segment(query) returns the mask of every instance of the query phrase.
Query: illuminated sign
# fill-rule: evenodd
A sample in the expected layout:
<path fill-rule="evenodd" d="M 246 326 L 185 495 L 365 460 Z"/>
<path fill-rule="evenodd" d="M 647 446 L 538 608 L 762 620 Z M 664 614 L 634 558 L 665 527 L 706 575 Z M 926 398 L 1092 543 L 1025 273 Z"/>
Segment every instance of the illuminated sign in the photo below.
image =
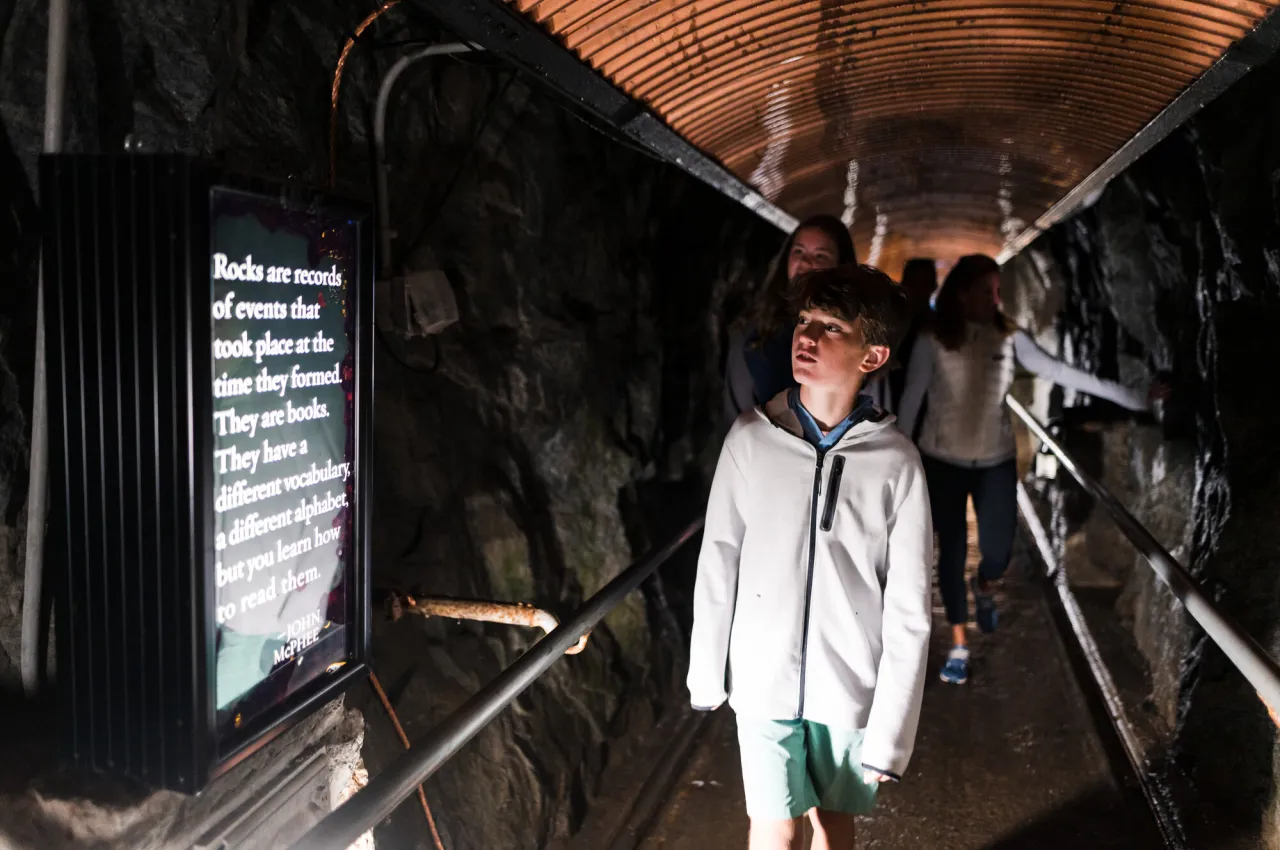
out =
<path fill-rule="evenodd" d="M 42 188 L 48 201 L 45 257 L 48 306 L 51 426 L 50 567 L 63 577 L 57 610 L 58 684 L 65 710 L 68 756 L 79 766 L 133 776 L 153 786 L 195 791 L 296 717 L 334 697 L 364 668 L 368 645 L 366 460 L 371 398 L 371 216 L 362 207 L 306 192 L 229 177 L 183 157 L 56 157 L 42 160 Z"/>

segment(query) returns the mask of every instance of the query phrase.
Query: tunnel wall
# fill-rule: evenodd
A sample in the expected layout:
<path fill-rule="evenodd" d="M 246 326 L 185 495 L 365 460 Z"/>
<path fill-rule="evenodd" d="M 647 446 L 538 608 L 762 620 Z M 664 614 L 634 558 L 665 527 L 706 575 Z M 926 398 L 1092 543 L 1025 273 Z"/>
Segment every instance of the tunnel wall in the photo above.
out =
<path fill-rule="evenodd" d="M 458 299 L 459 322 L 430 340 L 381 334 L 377 347 L 373 482 L 374 598 L 391 591 L 530 602 L 564 616 L 653 544 L 661 542 L 700 511 L 717 442 L 724 321 L 781 243 L 779 232 L 692 179 L 619 144 L 567 112 L 558 100 L 492 59 L 430 59 L 403 75 L 388 126 L 394 225 L 413 268 L 444 270 Z M 66 148 L 78 152 L 120 152 L 127 142 L 144 150 L 190 152 L 258 173 L 322 185 L 328 180 L 329 85 L 342 42 L 373 5 L 353 0 L 156 4 L 145 0 L 98 0 L 72 6 Z M 449 848 L 538 847 L 572 833 L 596 789 L 610 746 L 653 721 L 679 684 L 691 563 L 687 552 L 643 595 L 635 594 L 595 632 L 586 653 L 560 663 L 426 786 Z M 0 683 L 11 696 L 17 687 L 38 229 L 34 177 L 43 119 L 46 3 L 19 0 L 0 9 L 0 194 L 7 208 L 0 245 Z M 510 627 L 389 618 L 376 610 L 373 661 L 410 737 L 419 736 L 531 645 L 537 634 Z M 383 16 L 350 57 L 341 91 L 336 190 L 367 199 L 372 191 L 366 119 L 380 75 L 405 48 L 378 45 L 409 39 L 449 40 L 399 8 Z M 346 699 L 365 713 L 364 759 L 374 774 L 402 750 L 383 709 L 361 684 Z M 413 799 L 378 831 L 390 846 L 427 846 L 426 822 Z"/>
<path fill-rule="evenodd" d="M 1273 389 L 1280 329 L 1280 64 L 1274 61 L 1252 73 L 1110 184 L 1093 206 L 1048 232 L 1009 265 L 1006 284 L 1016 311 L 1072 362 L 1134 385 L 1163 372 L 1176 391 L 1156 421 L 1125 419 L 1095 402 L 1092 427 L 1071 430 L 1071 447 L 1273 656 L 1280 655 L 1280 522 L 1280 396 Z M 1215 847 L 1280 847 L 1276 804 L 1275 731 L 1250 687 L 1190 621 L 1105 517 L 1062 479 L 1042 489 L 1053 534 L 1074 584 L 1122 587 L 1115 613 L 1126 624 L 1147 664 L 1151 691 L 1145 711 L 1158 717 L 1167 733 L 1168 771 L 1189 788 L 1182 801 L 1188 828 Z M 1082 403 L 1059 392 L 1055 401 L 1069 408 Z M 1042 412 L 1058 412 L 1044 391 Z"/>

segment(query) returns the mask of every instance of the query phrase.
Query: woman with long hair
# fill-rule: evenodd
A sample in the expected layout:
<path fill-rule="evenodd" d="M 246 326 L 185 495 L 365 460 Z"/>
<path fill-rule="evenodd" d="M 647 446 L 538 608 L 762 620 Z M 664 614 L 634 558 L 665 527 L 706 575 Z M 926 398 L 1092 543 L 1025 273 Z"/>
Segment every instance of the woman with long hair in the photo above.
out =
<path fill-rule="evenodd" d="M 1014 379 L 1015 363 L 1053 383 L 1109 400 L 1132 411 L 1147 410 L 1150 399 L 1164 394 L 1164 385 L 1154 382 L 1147 394 L 1085 373 L 1050 356 L 999 309 L 1000 266 L 990 257 L 972 254 L 957 261 L 937 296 L 932 324 L 917 340 L 911 356 L 898 424 L 908 436 L 914 433 L 923 400 L 929 399 L 917 440 L 928 484 L 934 528 L 939 537 L 938 581 L 953 636 L 953 647 L 940 674 L 943 681 L 960 685 L 968 679 L 969 657 L 965 629 L 969 614 L 964 572 L 967 545 L 966 504 L 971 496 L 977 516 L 981 564 L 971 583 L 978 625 L 984 633 L 995 631 L 998 619 L 991 585 L 1003 575 L 1010 558 L 1016 523 L 1016 476 L 1014 435 L 1003 401 Z"/>
<path fill-rule="evenodd" d="M 729 423 L 744 410 L 769 401 L 781 391 L 796 385 L 791 370 L 791 346 L 796 317 L 790 298 L 792 284 L 801 274 L 856 262 L 854 245 L 848 229 L 837 217 L 817 214 L 801 222 L 793 232 L 772 264 L 768 279 L 748 311 L 745 324 L 730 331 L 728 361 L 726 368 L 726 419 Z"/>

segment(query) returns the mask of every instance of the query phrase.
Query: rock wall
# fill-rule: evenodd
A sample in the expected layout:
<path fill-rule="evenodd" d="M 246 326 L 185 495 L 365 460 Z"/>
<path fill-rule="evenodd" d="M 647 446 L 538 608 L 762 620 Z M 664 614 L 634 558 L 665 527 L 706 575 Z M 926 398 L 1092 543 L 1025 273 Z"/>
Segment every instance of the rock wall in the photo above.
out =
<path fill-rule="evenodd" d="M 403 75 L 390 111 L 391 200 L 399 261 L 447 273 L 459 305 L 459 323 L 426 340 L 379 334 L 375 406 L 373 528 L 375 597 L 389 590 L 530 602 L 565 615 L 645 550 L 691 520 L 700 507 L 717 443 L 724 322 L 781 243 L 781 234 L 700 184 L 606 137 L 538 87 L 487 56 L 428 59 Z M 342 40 L 375 5 L 355 0 L 156 4 L 142 0 L 96 0 L 73 5 L 66 145 L 71 152 L 186 151 L 266 175 L 323 185 L 329 177 L 329 93 Z M 605 621 L 584 654 L 565 660 L 454 760 L 427 788 L 446 847 L 536 847 L 573 831 L 591 797 L 611 741 L 649 721 L 677 685 L 693 568 L 687 554 Z M 0 8 L 0 190 L 11 225 L 0 232 L 0 684 L 16 685 L 37 252 L 34 172 L 43 121 L 44 2 L 17 0 Z M 378 618 L 375 627 L 375 665 L 410 736 L 420 735 L 537 638 L 517 628 Z M 363 197 L 372 194 L 368 115 L 381 74 L 411 41 L 448 41 L 420 16 L 397 8 L 384 15 L 352 53 L 343 80 L 336 158 L 337 191 Z M 374 774 L 401 750 L 382 708 L 361 685 L 346 700 L 366 715 L 364 758 Z M 427 846 L 431 838 L 414 799 L 378 831 L 383 847 Z"/>
<path fill-rule="evenodd" d="M 1236 618 L 1273 656 L 1280 655 L 1280 570 L 1276 569 L 1280 529 L 1274 519 L 1280 503 L 1280 398 L 1269 388 L 1280 344 L 1280 99 L 1280 62 L 1256 70 L 1110 185 L 1094 206 L 1044 235 L 1014 265 L 1032 298 L 1051 291 L 1061 304 L 1053 328 L 1067 359 L 1132 384 L 1164 372 L 1176 390 L 1158 425 L 1137 422 L 1072 432 L 1073 447 Z M 1087 561 L 1099 581 L 1125 585 L 1116 613 L 1128 620 L 1153 677 L 1151 707 L 1167 723 L 1173 771 L 1195 790 L 1183 803 L 1188 827 L 1214 847 L 1280 846 L 1276 808 L 1275 731 L 1250 687 L 1107 526 L 1069 486 L 1048 488 L 1058 539 L 1075 582 Z M 1088 412 L 1067 410 L 1068 417 L 1116 420 L 1103 404 Z"/>
<path fill-rule="evenodd" d="M 195 847 L 235 847 L 241 850 L 280 850 L 291 845 L 330 811 L 334 801 L 345 800 L 368 776 L 359 761 L 365 726 L 359 712 L 343 708 L 342 700 L 334 700 L 266 744 L 236 769 L 211 781 L 198 797 L 147 789 L 98 777 L 59 775 L 47 769 L 53 759 L 42 713 L 54 713 L 47 701 L 19 706 L 3 705 L 5 722 L 0 741 L 7 758 L 0 780 L 0 849 L 21 850 L 46 847 L 73 850 L 185 850 Z M 350 850 L 370 850 L 371 833 L 366 833 Z"/>

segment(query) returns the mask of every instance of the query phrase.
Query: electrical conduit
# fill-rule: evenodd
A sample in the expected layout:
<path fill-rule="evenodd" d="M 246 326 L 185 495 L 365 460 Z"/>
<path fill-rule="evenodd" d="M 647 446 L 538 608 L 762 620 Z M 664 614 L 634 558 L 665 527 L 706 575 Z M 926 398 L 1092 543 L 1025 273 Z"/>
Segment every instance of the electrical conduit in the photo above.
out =
<path fill-rule="evenodd" d="M 377 164 L 376 177 L 377 183 L 378 225 L 380 237 L 380 268 L 383 278 L 392 274 L 392 241 L 394 232 L 390 224 L 390 209 L 388 183 L 389 165 L 386 155 L 385 138 L 386 113 L 391 93 L 399 76 L 412 64 L 432 56 L 462 53 L 484 50 L 481 46 L 462 43 L 435 44 L 401 57 L 393 64 L 381 81 L 377 97 L 374 116 L 374 139 Z"/>
<path fill-rule="evenodd" d="M 46 371 L 43 260 L 43 249 L 38 274 L 35 363 L 34 367 L 30 464 L 20 665 L 24 690 L 31 696 L 39 689 L 41 681 L 40 660 L 44 541 L 47 512 L 48 440 L 47 379 Z M 50 0 L 49 7 L 45 117 L 43 153 L 58 153 L 62 150 L 67 38 L 69 18 L 69 0 Z"/>

